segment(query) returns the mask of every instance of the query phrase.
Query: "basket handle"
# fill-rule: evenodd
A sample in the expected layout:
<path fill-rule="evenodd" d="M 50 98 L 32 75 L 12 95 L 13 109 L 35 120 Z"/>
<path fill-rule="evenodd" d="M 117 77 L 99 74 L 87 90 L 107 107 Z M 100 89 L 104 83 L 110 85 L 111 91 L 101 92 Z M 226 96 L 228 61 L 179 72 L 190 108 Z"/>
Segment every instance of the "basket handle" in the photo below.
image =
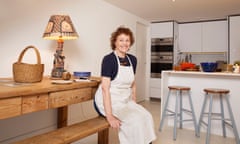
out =
<path fill-rule="evenodd" d="M 37 58 L 37 64 L 41 64 L 41 61 L 40 54 L 37 48 L 31 45 L 29 46 L 28 46 L 20 53 L 17 63 L 21 63 L 23 57 L 25 53 L 28 49 L 33 48 L 36 54 Z"/>

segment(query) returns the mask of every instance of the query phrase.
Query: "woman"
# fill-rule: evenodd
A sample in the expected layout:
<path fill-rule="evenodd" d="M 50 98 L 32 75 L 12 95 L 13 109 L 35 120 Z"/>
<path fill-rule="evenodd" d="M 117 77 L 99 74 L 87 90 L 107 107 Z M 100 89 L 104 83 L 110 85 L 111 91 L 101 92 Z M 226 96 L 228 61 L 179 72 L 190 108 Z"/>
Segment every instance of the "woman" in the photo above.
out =
<path fill-rule="evenodd" d="M 154 126 L 151 114 L 141 106 L 136 103 L 136 87 L 134 75 L 136 70 L 137 61 L 136 57 L 132 55 L 127 53 L 134 42 L 134 38 L 132 33 L 130 29 L 123 27 L 119 27 L 116 31 L 112 33 L 111 38 L 111 45 L 113 52 L 107 55 L 103 58 L 101 71 L 102 81 L 96 93 L 95 98 L 95 103 L 96 109 L 101 115 L 105 116 L 111 127 L 119 130 L 118 132 L 119 140 L 121 144 L 149 144 L 156 138 L 154 130 Z"/>

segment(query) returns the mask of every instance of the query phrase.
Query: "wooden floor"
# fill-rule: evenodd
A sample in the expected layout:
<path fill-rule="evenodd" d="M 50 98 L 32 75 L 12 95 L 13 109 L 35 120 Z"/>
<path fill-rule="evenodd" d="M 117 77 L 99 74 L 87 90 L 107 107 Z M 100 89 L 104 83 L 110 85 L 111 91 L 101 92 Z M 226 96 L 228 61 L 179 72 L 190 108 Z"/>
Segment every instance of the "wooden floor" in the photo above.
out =
<path fill-rule="evenodd" d="M 173 134 L 173 130 L 172 127 L 165 127 L 162 132 L 158 132 L 160 120 L 160 102 L 158 101 L 145 101 L 140 103 L 142 105 L 152 113 L 154 120 L 155 124 L 155 128 L 157 136 L 157 139 L 152 143 L 155 144 L 205 144 L 205 133 L 201 133 L 199 139 L 199 137 L 195 137 L 195 135 L 194 131 L 190 130 L 180 129 L 177 130 L 177 139 L 175 142 L 172 138 Z M 221 136 L 211 135 L 211 139 L 210 144 L 235 144 L 235 139 L 233 138 L 225 138 Z M 75 143 L 73 144 L 97 144 L 97 137 L 98 136 L 94 135 L 89 137 Z M 110 140 L 109 144 L 119 144 L 118 138 L 116 130 L 110 129 Z"/>

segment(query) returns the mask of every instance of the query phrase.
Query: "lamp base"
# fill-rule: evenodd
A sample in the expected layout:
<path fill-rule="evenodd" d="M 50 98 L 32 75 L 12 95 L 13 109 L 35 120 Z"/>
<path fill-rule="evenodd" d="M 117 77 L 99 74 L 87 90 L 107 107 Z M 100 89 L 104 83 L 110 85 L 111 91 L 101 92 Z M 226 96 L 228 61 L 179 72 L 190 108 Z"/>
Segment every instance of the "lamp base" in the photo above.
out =
<path fill-rule="evenodd" d="M 52 70 L 51 77 L 54 78 L 62 78 L 63 73 L 65 70 L 61 68 L 55 68 Z"/>
<path fill-rule="evenodd" d="M 58 46 L 56 50 L 56 53 L 54 55 L 53 67 L 51 75 L 54 78 L 62 78 L 63 72 L 65 72 L 64 67 L 64 62 L 65 56 L 63 54 L 63 39 L 58 39 Z"/>

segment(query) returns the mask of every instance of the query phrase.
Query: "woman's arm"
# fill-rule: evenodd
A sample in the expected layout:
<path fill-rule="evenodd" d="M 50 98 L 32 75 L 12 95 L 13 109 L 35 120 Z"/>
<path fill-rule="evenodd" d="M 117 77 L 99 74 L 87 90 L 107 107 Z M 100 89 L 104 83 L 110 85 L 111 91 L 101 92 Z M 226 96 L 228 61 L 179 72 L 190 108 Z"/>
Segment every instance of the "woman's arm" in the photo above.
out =
<path fill-rule="evenodd" d="M 110 78 L 106 77 L 102 77 L 102 82 L 101 80 L 102 85 L 103 99 L 104 103 L 104 107 L 106 116 L 111 115 L 112 113 L 111 103 L 110 90 Z"/>
<path fill-rule="evenodd" d="M 103 99 L 104 107 L 107 120 L 111 126 L 111 127 L 119 129 L 118 128 L 120 127 L 121 123 L 121 121 L 114 116 L 113 117 L 112 110 L 111 98 L 110 91 L 110 85 L 111 79 L 108 77 L 102 77 L 102 85 Z"/>

